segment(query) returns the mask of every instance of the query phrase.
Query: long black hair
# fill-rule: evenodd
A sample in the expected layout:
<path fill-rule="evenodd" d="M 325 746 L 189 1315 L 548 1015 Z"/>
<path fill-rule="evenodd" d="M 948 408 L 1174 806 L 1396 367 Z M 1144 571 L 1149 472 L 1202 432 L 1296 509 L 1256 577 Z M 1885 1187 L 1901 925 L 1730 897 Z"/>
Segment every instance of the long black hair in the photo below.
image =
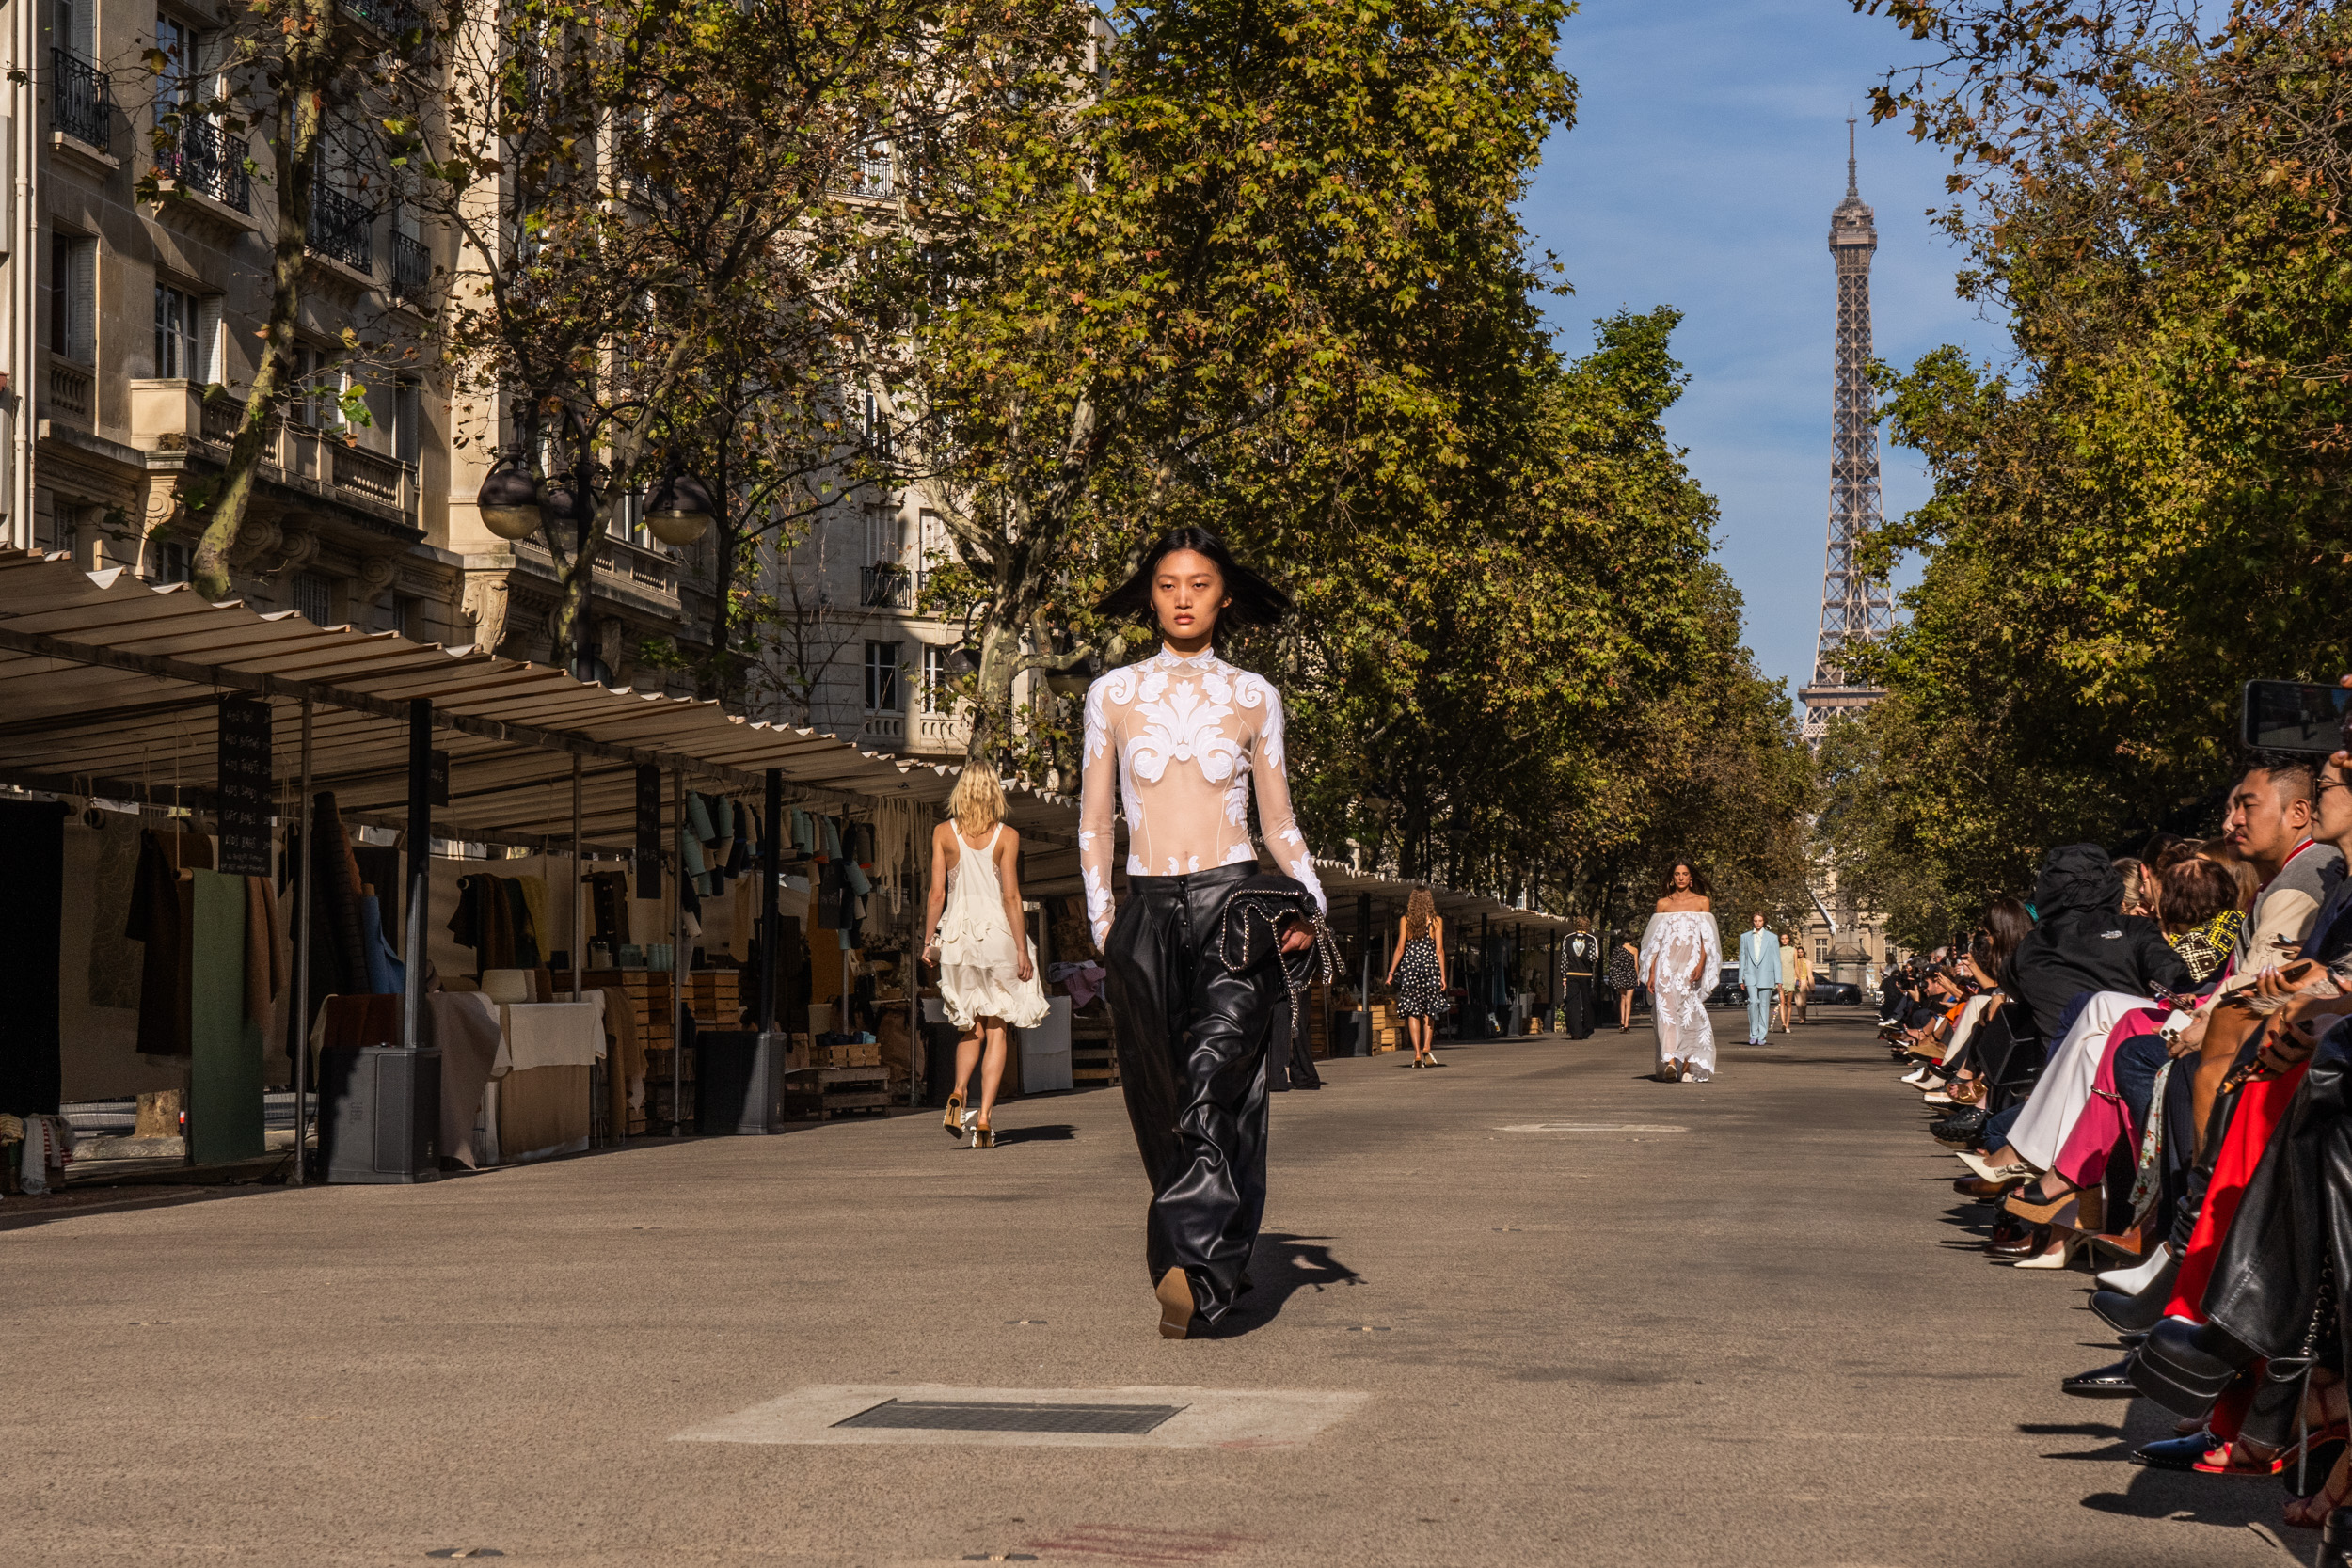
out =
<path fill-rule="evenodd" d="M 1668 896 L 1677 893 L 1674 883 L 1674 871 L 1677 868 L 1688 869 L 1692 880 L 1689 892 L 1703 895 L 1709 895 L 1710 890 L 1696 865 L 1687 859 L 1678 857 L 1669 863 L 1662 879 L 1661 896 Z"/>
<path fill-rule="evenodd" d="M 1201 528 L 1186 526 L 1169 530 L 1147 546 L 1133 576 L 1096 603 L 1099 614 L 1133 621 L 1154 620 L 1152 592 L 1159 564 L 1170 554 L 1187 550 L 1205 556 L 1218 567 L 1230 604 L 1221 610 L 1218 618 L 1242 626 L 1270 626 L 1279 624 L 1292 610 L 1291 596 L 1251 569 L 1238 562 L 1218 536 Z"/>

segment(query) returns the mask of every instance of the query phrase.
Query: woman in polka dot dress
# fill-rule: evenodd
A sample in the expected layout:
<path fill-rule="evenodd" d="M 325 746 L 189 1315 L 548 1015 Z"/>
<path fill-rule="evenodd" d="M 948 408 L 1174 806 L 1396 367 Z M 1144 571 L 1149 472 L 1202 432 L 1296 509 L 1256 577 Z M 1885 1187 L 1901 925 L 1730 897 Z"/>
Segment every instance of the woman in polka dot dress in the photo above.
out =
<path fill-rule="evenodd" d="M 1436 914 L 1433 896 L 1427 889 L 1417 889 L 1409 897 L 1406 912 L 1400 922 L 1400 941 L 1386 981 L 1395 990 L 1398 1012 L 1404 1019 L 1414 1052 L 1413 1069 L 1444 1066 L 1434 1055 L 1434 1020 L 1444 1005 L 1445 976 L 1441 918 Z"/>

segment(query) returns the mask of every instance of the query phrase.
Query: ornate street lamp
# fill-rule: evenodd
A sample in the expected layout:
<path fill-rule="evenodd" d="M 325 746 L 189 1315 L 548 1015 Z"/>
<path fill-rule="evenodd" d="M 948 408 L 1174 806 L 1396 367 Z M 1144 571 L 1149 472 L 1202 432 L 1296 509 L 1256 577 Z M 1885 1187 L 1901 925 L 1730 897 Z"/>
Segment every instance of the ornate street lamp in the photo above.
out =
<path fill-rule="evenodd" d="M 646 522 L 651 532 L 664 544 L 682 547 L 696 543 L 705 535 L 713 518 L 715 509 L 707 487 L 692 474 L 674 470 L 655 488 L 646 505 Z"/>
<path fill-rule="evenodd" d="M 538 531 L 542 518 L 539 487 L 524 463 L 520 452 L 509 450 L 494 467 L 478 494 L 477 506 L 484 524 L 495 536 L 511 542 L 529 538 Z"/>

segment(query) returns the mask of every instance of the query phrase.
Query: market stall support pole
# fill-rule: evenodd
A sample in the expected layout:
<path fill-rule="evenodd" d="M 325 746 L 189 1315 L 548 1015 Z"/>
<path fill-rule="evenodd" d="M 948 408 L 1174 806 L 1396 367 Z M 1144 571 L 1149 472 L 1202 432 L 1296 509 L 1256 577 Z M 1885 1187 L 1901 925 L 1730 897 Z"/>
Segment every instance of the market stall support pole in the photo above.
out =
<path fill-rule="evenodd" d="M 583 984 L 584 927 L 582 901 L 582 761 L 576 753 L 571 759 L 572 826 L 570 926 L 571 987 L 569 991 L 574 1002 L 584 1001 Z M 595 1123 L 596 1092 L 593 1071 L 589 1086 L 591 1129 Z M 608 1054 L 607 1072 L 617 1069 L 619 1063 Z M 609 1107 L 609 1093 L 604 1099 Z"/>
<path fill-rule="evenodd" d="M 1373 900 L 1370 892 L 1359 895 L 1358 909 L 1362 948 L 1362 970 L 1357 1018 L 1358 1046 L 1357 1054 L 1368 1058 L 1373 1053 L 1370 973 L 1373 965 L 1372 948 L 1375 936 Z"/>
<path fill-rule="evenodd" d="M 307 1183 L 308 1091 L 308 1027 L 310 990 L 312 863 L 313 705 L 307 697 L 301 703 L 298 808 L 295 816 L 298 837 L 295 848 L 295 963 L 294 994 L 290 1001 L 287 1037 L 294 1063 L 294 1161 L 290 1180 L 298 1187 Z"/>
<path fill-rule="evenodd" d="M 783 809 L 783 772 L 778 768 L 766 770 L 760 864 L 761 885 L 758 925 L 759 958 L 757 1030 L 764 1036 L 776 1028 L 780 920 L 777 879 L 780 869 L 780 849 L 776 826 Z"/>
<path fill-rule="evenodd" d="M 402 1045 L 408 1052 L 420 1050 L 425 967 L 425 933 L 429 889 L 430 821 L 429 790 L 434 727 L 431 700 L 418 697 L 410 702 L 407 791 L 408 887 Z"/>
<path fill-rule="evenodd" d="M 671 1101 L 671 1136 L 683 1137 L 682 1076 L 683 1047 L 687 1011 L 683 979 L 691 958 L 685 950 L 683 895 L 685 879 L 683 847 L 689 830 L 684 772 L 673 769 L 673 801 L 675 828 L 672 907 L 672 950 L 670 966 L 673 1081 Z"/>
<path fill-rule="evenodd" d="M 1480 980 L 1482 988 L 1490 998 L 1493 989 L 1492 970 L 1496 959 L 1491 938 L 1491 917 L 1482 913 L 1479 955 L 1481 961 Z M 1491 1015 L 1487 1010 L 1488 1004 L 1484 1001 L 1473 1001 L 1478 1013 L 1479 1028 L 1478 1038 L 1487 1038 L 1487 1024 Z"/>

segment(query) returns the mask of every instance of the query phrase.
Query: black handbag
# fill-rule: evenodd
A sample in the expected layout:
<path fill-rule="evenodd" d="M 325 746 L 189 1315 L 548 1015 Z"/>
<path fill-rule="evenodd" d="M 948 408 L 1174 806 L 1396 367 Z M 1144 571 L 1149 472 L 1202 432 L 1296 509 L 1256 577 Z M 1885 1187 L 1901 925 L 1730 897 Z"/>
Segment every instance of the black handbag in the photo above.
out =
<path fill-rule="evenodd" d="M 2166 1318 L 2155 1325 L 2131 1358 L 2127 1373 L 2135 1389 L 2183 1418 L 2202 1418 L 2241 1372 L 2257 1358 L 2259 1354 L 2213 1323 L 2196 1323 L 2181 1318 Z"/>

